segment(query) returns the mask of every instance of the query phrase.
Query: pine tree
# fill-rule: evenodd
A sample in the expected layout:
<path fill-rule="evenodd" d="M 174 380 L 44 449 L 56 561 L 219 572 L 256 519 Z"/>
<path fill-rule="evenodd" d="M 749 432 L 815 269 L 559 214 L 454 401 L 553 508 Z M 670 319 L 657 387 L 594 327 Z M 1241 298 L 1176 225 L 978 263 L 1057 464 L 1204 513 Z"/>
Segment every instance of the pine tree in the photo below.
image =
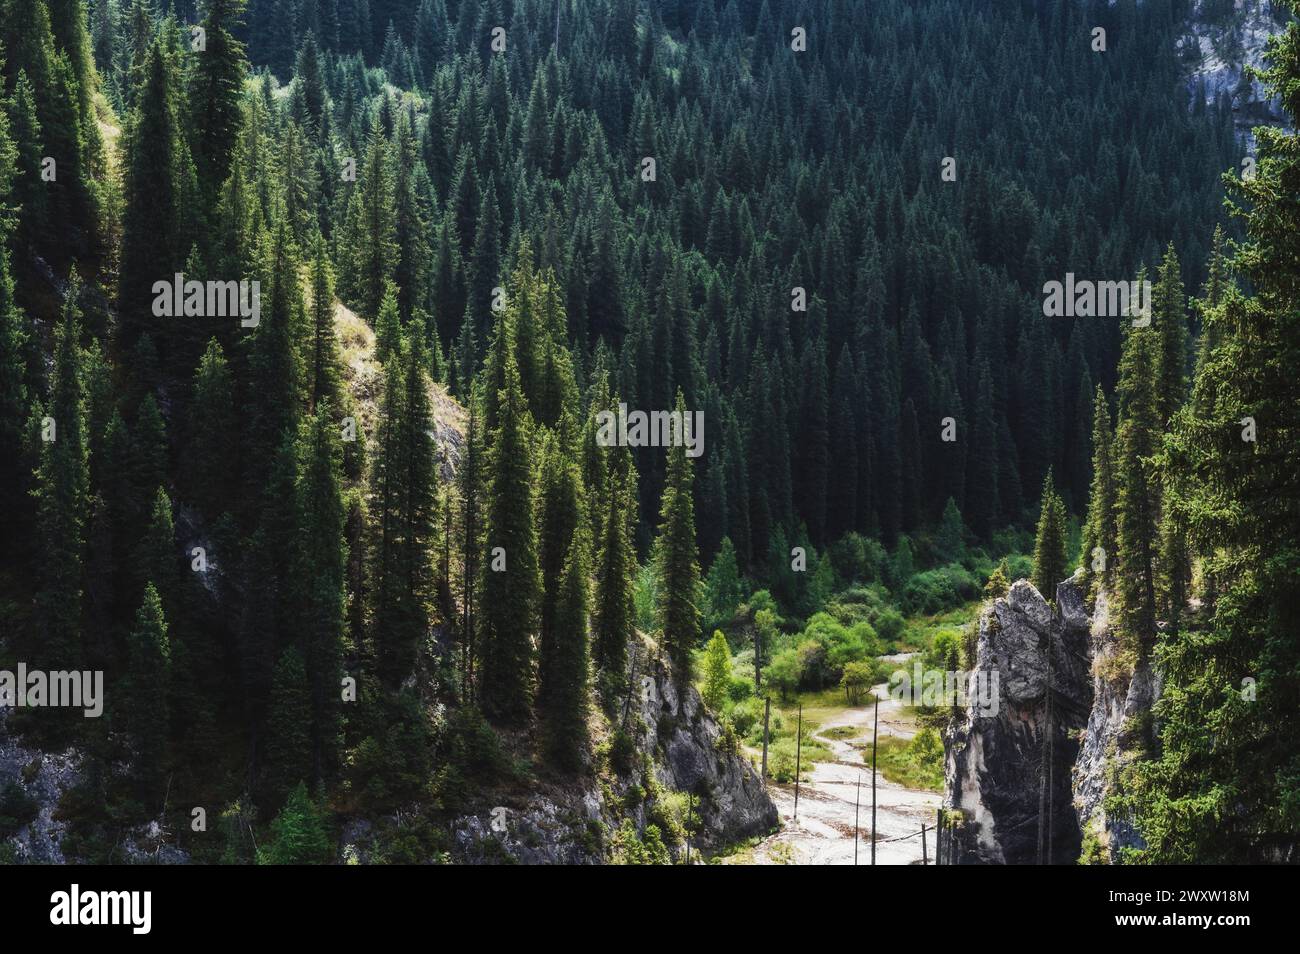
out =
<path fill-rule="evenodd" d="M 394 284 L 390 281 L 385 284 L 384 292 L 375 321 L 375 334 L 376 340 L 375 357 L 382 362 L 387 362 L 400 347 L 403 335 L 400 318 L 397 290 Z"/>
<path fill-rule="evenodd" d="M 554 434 L 548 432 L 543 435 L 539 452 L 540 472 L 538 503 L 538 552 L 541 592 L 539 612 L 538 707 L 545 706 L 545 694 L 551 681 L 547 675 L 556 649 L 557 615 L 563 591 L 566 561 L 570 555 L 575 535 L 580 528 L 582 514 L 580 477 L 576 463 L 570 457 L 570 449 L 562 446 Z"/>
<path fill-rule="evenodd" d="M 215 210 L 218 195 L 230 172 L 244 117 L 242 108 L 243 86 L 247 65 L 243 45 L 231 32 L 241 32 L 244 0 L 208 0 L 203 21 L 205 47 L 201 55 L 194 58 L 194 66 L 190 74 L 188 98 L 192 133 L 192 149 L 199 187 L 206 209 Z"/>
<path fill-rule="evenodd" d="M 392 276 L 392 264 L 397 255 L 394 192 L 390 150 L 377 113 L 370 126 L 365 155 L 357 174 L 357 184 L 350 201 L 343 239 L 344 265 L 341 284 L 344 292 L 365 318 L 375 321 L 388 283 Z"/>
<path fill-rule="evenodd" d="M 283 650 L 274 668 L 271 685 L 269 714 L 265 732 L 265 754 L 260 804 L 278 807 L 295 787 L 307 781 L 312 774 L 312 744 L 311 739 L 312 707 L 306 667 L 301 653 L 295 646 Z"/>
<path fill-rule="evenodd" d="M 1164 427 L 1186 398 L 1187 336 L 1185 298 L 1179 262 L 1171 242 L 1166 252 L 1152 294 L 1152 325 L 1158 337 L 1156 361 L 1156 393 L 1158 421 Z"/>
<path fill-rule="evenodd" d="M 1040 503 L 1040 514 L 1036 535 L 1034 551 L 1034 586 L 1050 601 L 1054 601 L 1057 583 L 1066 577 L 1068 567 L 1066 513 L 1063 502 L 1055 490 L 1052 474 L 1049 470 L 1044 482 Z"/>
<path fill-rule="evenodd" d="M 596 590 L 593 617 L 593 655 L 599 671 L 598 681 L 603 704 L 611 711 L 616 701 L 621 699 L 627 685 L 627 645 L 634 632 L 635 622 L 634 585 L 636 573 L 636 556 L 632 542 L 632 526 L 636 521 L 635 476 L 630 453 L 626 448 L 618 448 L 612 461 L 601 500 L 601 509 L 604 513 L 603 538 L 596 577 Z"/>
<path fill-rule="evenodd" d="M 380 675 L 391 688 L 397 686 L 414 667 L 416 653 L 427 632 L 432 612 L 433 576 L 431 545 L 436 525 L 436 487 L 434 451 L 429 437 L 433 428 L 422 326 L 415 321 L 411 334 L 391 357 L 385 372 L 385 395 L 381 413 L 374 488 L 378 499 L 374 599 L 374 630 Z"/>
<path fill-rule="evenodd" d="M 945 506 L 935 540 L 935 554 L 938 561 L 944 563 L 953 563 L 961 561 L 966 552 L 965 541 L 965 529 L 961 514 L 954 499 L 949 497 Z"/>
<path fill-rule="evenodd" d="M 545 726 L 549 752 L 558 767 L 573 772 L 582 766 L 588 744 L 587 724 L 589 671 L 589 569 L 582 529 L 573 532 L 570 548 L 565 557 L 555 614 L 550 658 L 540 677 L 539 692 L 539 707 Z"/>
<path fill-rule="evenodd" d="M 176 80 L 161 41 L 153 41 L 144 64 L 144 84 L 138 94 L 129 129 L 125 163 L 119 298 L 129 346 L 134 344 L 134 334 L 150 320 L 155 277 L 180 271 L 191 244 L 185 224 L 185 204 L 194 191 L 193 166 L 179 125 Z"/>
<path fill-rule="evenodd" d="M 179 552 L 176 541 L 171 499 L 160 485 L 156 491 L 133 563 L 136 576 L 141 585 L 152 583 L 169 619 L 175 620 L 180 606 Z"/>
<path fill-rule="evenodd" d="M 75 275 L 68 288 L 60 324 L 56 330 L 53 377 L 47 419 L 40 424 L 46 438 L 40 445 L 40 462 L 35 481 L 40 572 L 36 599 L 40 630 L 42 667 L 50 670 L 77 669 L 82 650 L 81 627 L 84 587 L 85 536 L 89 491 L 89 476 L 85 400 L 80 343 L 81 314 L 78 302 L 80 287 Z"/>
<path fill-rule="evenodd" d="M 974 417 L 971 446 L 968 458 L 967 507 L 970 524 L 976 535 L 986 540 L 990 537 L 1000 517 L 998 435 L 991 374 L 987 361 L 981 361 L 975 399 L 971 411 Z"/>
<path fill-rule="evenodd" d="M 486 482 L 486 463 L 484 456 L 480 394 L 475 391 L 469 395 L 464 451 L 460 468 L 456 476 L 456 488 L 459 505 L 459 531 L 461 564 L 463 572 L 461 602 L 463 616 L 461 621 L 462 663 L 462 697 L 467 701 L 473 697 L 473 671 L 475 660 L 475 588 L 479 575 L 483 522 L 481 489 Z"/>
<path fill-rule="evenodd" d="M 133 743 L 134 773 L 143 796 L 149 800 L 151 809 L 162 800 L 167 768 L 168 710 L 170 655 L 167 624 L 159 594 L 150 582 L 145 587 L 142 601 L 128 640 L 129 673 L 126 706 L 126 717 Z"/>
<path fill-rule="evenodd" d="M 1119 422 L 1115 442 L 1116 532 L 1115 595 L 1117 631 L 1124 649 L 1133 655 L 1145 649 L 1155 637 L 1155 555 L 1158 536 L 1158 501 L 1156 483 L 1149 462 L 1156 450 L 1159 435 L 1158 396 L 1156 389 L 1156 341 L 1152 327 L 1134 327 L 1128 331 L 1121 359 L 1118 392 L 1120 397 Z"/>
<path fill-rule="evenodd" d="M 312 343 L 306 370 L 309 407 L 314 410 L 324 401 L 337 408 L 339 404 L 341 384 L 340 380 L 338 340 L 334 322 L 334 297 L 333 274 L 328 258 L 324 239 L 317 235 L 314 243 L 310 271 L 310 304 L 308 316 L 312 334 Z M 376 354 L 382 362 L 385 356 Z"/>
<path fill-rule="evenodd" d="M 1099 384 L 1094 397 L 1092 442 L 1093 452 L 1091 489 L 1087 517 L 1083 534 L 1083 552 L 1079 555 L 1087 578 L 1103 586 L 1108 585 L 1111 580 L 1117 555 L 1116 510 L 1116 493 L 1114 467 L 1112 456 L 1114 447 L 1110 423 L 1110 408 L 1103 390 Z"/>
<path fill-rule="evenodd" d="M 1166 481 L 1165 506 L 1186 524 L 1193 548 L 1201 557 L 1204 577 L 1214 580 L 1213 604 L 1203 632 L 1174 632 L 1161 639 L 1158 662 L 1165 678 L 1156 713 L 1161 728 L 1158 756 L 1137 766 L 1130 803 L 1146 844 L 1142 859 L 1156 863 L 1272 863 L 1294 856 L 1300 821 L 1300 762 L 1294 742 L 1300 732 L 1300 655 L 1295 581 L 1299 570 L 1300 459 L 1294 435 L 1300 432 L 1300 397 L 1297 274 L 1300 201 L 1284 184 L 1297 174 L 1296 135 L 1283 129 L 1260 129 L 1257 176 L 1233 184 L 1234 212 L 1244 220 L 1248 236 L 1233 259 L 1255 291 L 1249 298 L 1227 284 L 1204 309 L 1208 345 L 1202 349 L 1191 404 L 1176 414 L 1159 463 Z M 1293 19 L 1270 50 L 1263 80 L 1292 117 L 1300 115 L 1300 27 Z M 1257 423 L 1257 442 L 1243 440 L 1244 417 Z"/>
<path fill-rule="evenodd" d="M 705 620 L 706 628 L 717 628 L 729 622 L 744 596 L 743 582 L 740 575 L 735 549 L 729 537 L 724 537 L 707 575 L 705 587 L 707 614 Z"/>
<path fill-rule="evenodd" d="M 238 446 L 235 435 L 235 414 L 232 376 L 221 345 L 214 337 L 210 342 L 195 372 L 190 406 L 189 449 L 186 455 L 195 502 L 211 517 L 219 515 L 230 506 L 230 473 L 232 462 L 237 461 Z"/>
<path fill-rule="evenodd" d="M 342 646 L 345 617 L 345 571 L 348 550 L 344 539 L 345 512 L 341 495 L 341 457 L 329 403 L 322 403 L 308 424 L 304 452 L 304 468 L 298 484 L 296 505 L 298 530 L 292 601 L 295 608 L 296 631 L 302 641 L 311 702 L 311 728 L 312 780 L 317 783 L 332 776 L 337 769 L 340 726 L 340 690 Z"/>
<path fill-rule="evenodd" d="M 22 489 L 27 483 L 24 471 L 23 422 L 28 410 L 28 377 L 26 369 L 28 350 L 27 318 L 14 299 L 15 289 L 10 270 L 10 258 L 4 235 L 0 233 L 0 506 L 14 518 L 27 507 L 20 508 Z M 8 179 L 6 160 L 6 123 L 0 110 L 0 195 L 5 192 Z"/>
<path fill-rule="evenodd" d="M 668 451 L 668 464 L 660 510 L 660 532 L 655 559 L 659 582 L 657 615 L 665 646 L 674 664 L 676 678 L 684 684 L 689 681 L 691 672 L 691 653 L 699 638 L 700 617 L 699 602 L 699 571 L 696 548 L 690 459 L 686 455 L 684 441 L 678 436 Z M 684 420 L 687 411 L 683 395 L 679 391 L 675 409 L 679 421 Z"/>
<path fill-rule="evenodd" d="M 505 383 L 499 394 L 500 424 L 493 433 L 489 471 L 493 477 L 486 508 L 485 538 L 489 559 L 482 573 L 480 617 L 484 642 L 481 699 L 485 713 L 504 722 L 518 722 L 527 715 L 533 692 L 533 663 L 531 643 L 535 624 L 539 586 L 536 531 L 534 526 L 530 426 L 513 354 L 506 353 Z"/>
<path fill-rule="evenodd" d="M 246 499 L 262 500 L 269 482 L 268 471 L 285 439 L 296 435 L 301 406 L 303 363 L 298 347 L 305 321 L 297 252 L 285 222 L 277 225 L 263 266 L 265 273 L 262 313 L 251 339 L 248 362 L 249 384 L 247 392 L 252 397 L 251 420 L 244 450 Z"/>

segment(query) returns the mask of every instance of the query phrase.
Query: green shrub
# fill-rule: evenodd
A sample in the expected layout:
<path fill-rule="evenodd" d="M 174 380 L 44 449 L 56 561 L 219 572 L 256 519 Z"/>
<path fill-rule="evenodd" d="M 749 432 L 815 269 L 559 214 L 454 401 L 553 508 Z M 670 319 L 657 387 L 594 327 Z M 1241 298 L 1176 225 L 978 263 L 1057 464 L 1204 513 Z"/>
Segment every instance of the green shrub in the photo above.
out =
<path fill-rule="evenodd" d="M 305 784 L 299 783 L 289 796 L 284 806 L 271 824 L 271 839 L 256 852 L 258 865 L 301 864 L 325 864 L 332 860 L 333 852 L 326 814 L 308 795 Z"/>

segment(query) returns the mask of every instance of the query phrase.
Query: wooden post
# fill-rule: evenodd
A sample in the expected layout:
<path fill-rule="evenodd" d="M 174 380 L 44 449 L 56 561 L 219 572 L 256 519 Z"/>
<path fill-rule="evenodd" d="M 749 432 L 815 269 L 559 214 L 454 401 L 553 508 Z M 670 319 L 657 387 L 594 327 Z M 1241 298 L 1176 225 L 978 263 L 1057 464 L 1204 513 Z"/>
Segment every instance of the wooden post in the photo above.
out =
<path fill-rule="evenodd" d="M 797 753 L 796 776 L 794 811 L 793 820 L 797 822 L 797 814 L 800 785 L 801 763 L 801 737 L 802 705 L 800 701 L 799 705 L 797 729 Z"/>
<path fill-rule="evenodd" d="M 858 864 L 859 805 L 860 801 L 860 786 L 861 778 L 859 773 L 856 785 L 855 796 L 855 815 L 854 838 L 854 866 Z"/>
<path fill-rule="evenodd" d="M 761 687 L 761 631 L 759 626 L 755 623 L 754 630 L 754 680 L 756 693 Z"/>
<path fill-rule="evenodd" d="M 767 770 L 770 706 L 770 696 L 765 699 L 764 729 L 763 734 L 762 771 L 762 782 L 766 789 L 768 774 Z"/>
<path fill-rule="evenodd" d="M 878 715 L 879 697 L 877 696 L 875 701 L 873 725 L 872 779 L 872 812 L 871 835 L 871 863 L 874 867 L 876 860 L 876 830 L 877 816 L 876 809 L 877 805 L 876 790 L 876 758 L 878 739 Z"/>
<path fill-rule="evenodd" d="M 928 864 L 927 856 L 926 833 L 926 827 L 923 823 L 921 830 L 921 837 L 923 852 L 923 867 Z"/>
<path fill-rule="evenodd" d="M 943 809 L 939 807 L 936 811 L 936 866 L 942 864 L 944 838 Z"/>

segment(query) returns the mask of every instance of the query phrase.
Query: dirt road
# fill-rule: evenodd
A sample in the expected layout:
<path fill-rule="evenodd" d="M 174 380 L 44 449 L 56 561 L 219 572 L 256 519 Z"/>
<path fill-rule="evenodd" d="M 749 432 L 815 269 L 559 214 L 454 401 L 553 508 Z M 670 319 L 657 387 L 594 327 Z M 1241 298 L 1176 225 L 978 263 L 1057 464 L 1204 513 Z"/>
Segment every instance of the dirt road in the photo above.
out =
<path fill-rule="evenodd" d="M 854 864 L 855 798 L 859 798 L 857 851 L 859 864 L 870 864 L 871 814 L 871 775 L 869 763 L 864 765 L 861 746 L 871 740 L 873 708 L 867 707 L 848 709 L 823 723 L 814 735 L 834 752 L 835 761 L 814 763 L 799 789 L 798 815 L 795 819 L 795 786 L 770 783 L 769 790 L 781 816 L 783 829 L 757 846 L 752 859 L 759 864 L 789 861 L 798 864 Z M 922 862 L 921 824 L 929 826 L 926 836 L 929 858 L 933 862 L 935 815 L 941 801 L 940 793 L 909 789 L 877 775 L 877 864 L 906 864 Z M 879 733 L 910 740 L 918 731 L 899 703 L 888 698 L 886 683 L 873 688 L 879 703 Z M 825 732 L 839 726 L 849 726 L 860 732 L 846 739 L 829 738 Z"/>

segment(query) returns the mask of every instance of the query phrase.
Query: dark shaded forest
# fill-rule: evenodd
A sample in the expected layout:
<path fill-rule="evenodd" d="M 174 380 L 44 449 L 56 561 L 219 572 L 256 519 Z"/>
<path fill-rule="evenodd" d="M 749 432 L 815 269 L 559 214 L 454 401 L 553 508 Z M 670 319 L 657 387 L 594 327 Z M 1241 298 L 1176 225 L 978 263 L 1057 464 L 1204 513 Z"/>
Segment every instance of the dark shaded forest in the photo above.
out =
<path fill-rule="evenodd" d="M 1177 52 L 1184 1 L 488 0 L 0 0 L 4 90 L 0 126 L 0 482 L 6 526 L 0 564 L 1 662 L 108 674 L 104 718 L 15 709 L 10 723 L 45 746 L 78 745 L 92 769 L 65 805 L 68 855 L 108 862 L 124 829 L 161 815 L 196 861 L 328 861 L 330 817 L 414 805 L 443 818 L 486 788 L 589 773 L 621 740 L 592 737 L 592 712 L 616 713 L 629 690 L 628 643 L 650 632 L 685 681 L 711 633 L 767 608 L 794 632 L 846 589 L 875 587 L 870 619 L 955 607 L 1030 570 L 1044 592 L 1079 566 L 1112 600 L 1131 665 L 1156 653 L 1171 667 L 1165 726 L 1113 803 L 1145 826 L 1151 861 L 1269 859 L 1295 839 L 1300 758 L 1287 738 L 1300 688 L 1290 588 L 1296 568 L 1295 234 L 1293 135 L 1262 131 L 1258 178 L 1233 184 L 1242 216 L 1224 216 L 1224 172 L 1241 168 L 1231 109 L 1188 88 Z M 1153 281 L 1150 327 L 1104 317 L 1045 317 L 1043 287 L 1066 277 Z M 595 415 L 617 407 L 703 416 L 702 455 L 674 446 L 601 447 Z M 159 306 L 189 299 L 185 283 L 258 283 L 214 315 L 211 290 L 174 315 Z M 1212 722 L 1251 753 L 1224 764 L 1186 734 Z M 1242 671 L 1273 682 L 1252 709 L 1228 698 Z M 441 845 L 427 832 L 391 857 L 427 860 Z M 1293 116 L 1294 64 L 1283 57 L 1273 75 Z M 188 831 L 191 804 L 220 817 L 204 835 Z M 1245 415 L 1260 422 L 1257 445 L 1238 437 Z"/>

